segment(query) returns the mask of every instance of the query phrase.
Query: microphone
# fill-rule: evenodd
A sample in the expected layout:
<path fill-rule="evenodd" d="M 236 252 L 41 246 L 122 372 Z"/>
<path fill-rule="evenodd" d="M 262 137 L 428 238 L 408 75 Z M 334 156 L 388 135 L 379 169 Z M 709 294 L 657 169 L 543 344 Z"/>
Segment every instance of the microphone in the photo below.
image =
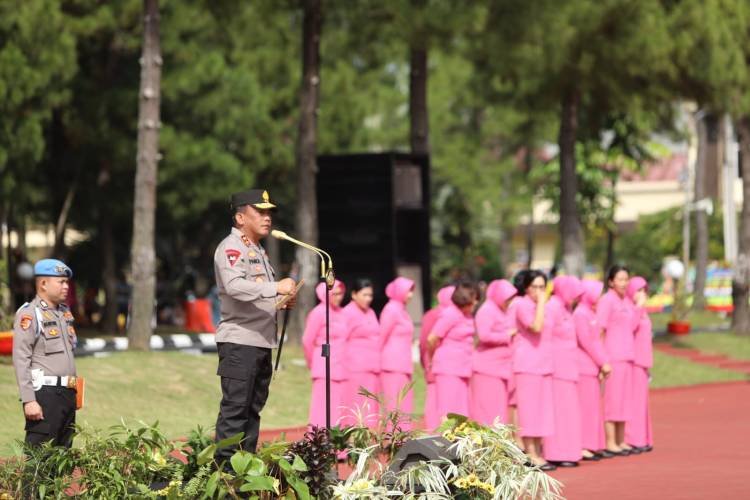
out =
<path fill-rule="evenodd" d="M 273 229 L 270 235 L 277 239 L 285 240 L 314 252 L 321 258 L 321 277 L 326 279 L 326 282 L 329 287 L 332 287 L 335 281 L 335 276 L 333 270 L 333 265 L 331 255 L 319 248 L 291 237 L 283 231 Z M 328 266 L 326 271 L 326 257 Z"/>

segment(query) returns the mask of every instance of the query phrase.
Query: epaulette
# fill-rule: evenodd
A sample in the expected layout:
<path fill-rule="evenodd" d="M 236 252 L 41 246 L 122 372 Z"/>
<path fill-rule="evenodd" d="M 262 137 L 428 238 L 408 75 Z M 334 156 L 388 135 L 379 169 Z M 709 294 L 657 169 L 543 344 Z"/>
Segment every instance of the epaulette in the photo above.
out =
<path fill-rule="evenodd" d="M 29 302 L 25 302 L 24 304 L 17 309 L 15 314 L 17 315 L 21 310 L 29 306 L 30 304 Z"/>

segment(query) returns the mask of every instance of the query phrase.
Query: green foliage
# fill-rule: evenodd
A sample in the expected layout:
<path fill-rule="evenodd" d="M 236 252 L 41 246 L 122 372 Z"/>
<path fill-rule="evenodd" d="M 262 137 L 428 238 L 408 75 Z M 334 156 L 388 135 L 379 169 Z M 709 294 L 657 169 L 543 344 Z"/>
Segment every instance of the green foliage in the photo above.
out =
<path fill-rule="evenodd" d="M 0 46 L 0 151 L 0 198 L 5 209 L 13 204 L 25 211 L 44 197 L 37 186 L 38 165 L 45 152 L 45 127 L 49 122 L 54 111 L 64 105 L 71 98 L 67 83 L 76 71 L 75 52 L 75 39 L 62 14 L 59 2 L 52 0 L 30 0 L 22 2 L 3 2 L 0 6 L 0 39 L 4 42 Z"/>
<path fill-rule="evenodd" d="M 634 229 L 620 236 L 616 241 L 616 253 L 618 261 L 629 266 L 633 274 L 642 276 L 652 283 L 661 281 L 660 271 L 665 258 L 669 256 L 680 256 L 682 251 L 682 214 L 681 209 L 675 208 L 652 214 L 641 216 Z M 716 211 L 708 217 L 709 231 L 709 260 L 722 260 L 724 255 L 723 242 L 723 225 L 721 211 Z M 696 244 L 695 231 L 691 231 L 691 248 L 694 249 Z"/>
<path fill-rule="evenodd" d="M 47 444 L 39 447 L 24 446 L 25 460 L 12 460 L 0 464 L 0 493 L 6 493 L 19 498 L 63 498 L 70 487 L 75 488 L 80 498 L 99 499 L 116 499 L 126 497 L 135 491 L 146 489 L 150 483 L 180 479 L 180 464 L 169 455 L 175 448 L 158 430 L 156 425 L 131 428 L 124 424 L 110 428 L 107 434 L 86 428 L 78 428 L 75 436 L 77 447 L 68 449 Z"/>

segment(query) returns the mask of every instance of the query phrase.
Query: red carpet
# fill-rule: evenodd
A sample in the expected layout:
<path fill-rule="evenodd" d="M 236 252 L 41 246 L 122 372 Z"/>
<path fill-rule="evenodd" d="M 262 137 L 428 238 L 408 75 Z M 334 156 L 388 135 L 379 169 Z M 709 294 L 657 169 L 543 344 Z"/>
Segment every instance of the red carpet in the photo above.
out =
<path fill-rule="evenodd" d="M 653 390 L 651 395 L 652 414 L 656 447 L 651 453 L 592 462 L 583 462 L 579 468 L 555 470 L 551 475 L 564 483 L 563 495 L 569 499 L 715 499 L 750 498 L 750 382 L 738 382 Z"/>

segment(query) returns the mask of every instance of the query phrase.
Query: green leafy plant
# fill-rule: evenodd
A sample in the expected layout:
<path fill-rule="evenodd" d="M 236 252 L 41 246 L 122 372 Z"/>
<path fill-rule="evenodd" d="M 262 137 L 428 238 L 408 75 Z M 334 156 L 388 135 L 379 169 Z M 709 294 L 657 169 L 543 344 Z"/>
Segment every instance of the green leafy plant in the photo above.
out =
<path fill-rule="evenodd" d="M 62 498 L 74 493 L 81 498 L 114 499 L 127 497 L 138 491 L 148 491 L 150 484 L 158 482 L 181 482 L 181 464 L 170 455 L 175 449 L 174 445 L 159 431 L 156 424 L 132 428 L 123 423 L 104 433 L 88 428 L 78 427 L 75 435 L 76 447 L 69 449 L 46 444 L 39 446 L 28 446 L 21 443 L 26 460 L 21 462 L 10 461 L 0 465 L 0 492 L 9 494 L 12 498 Z"/>

